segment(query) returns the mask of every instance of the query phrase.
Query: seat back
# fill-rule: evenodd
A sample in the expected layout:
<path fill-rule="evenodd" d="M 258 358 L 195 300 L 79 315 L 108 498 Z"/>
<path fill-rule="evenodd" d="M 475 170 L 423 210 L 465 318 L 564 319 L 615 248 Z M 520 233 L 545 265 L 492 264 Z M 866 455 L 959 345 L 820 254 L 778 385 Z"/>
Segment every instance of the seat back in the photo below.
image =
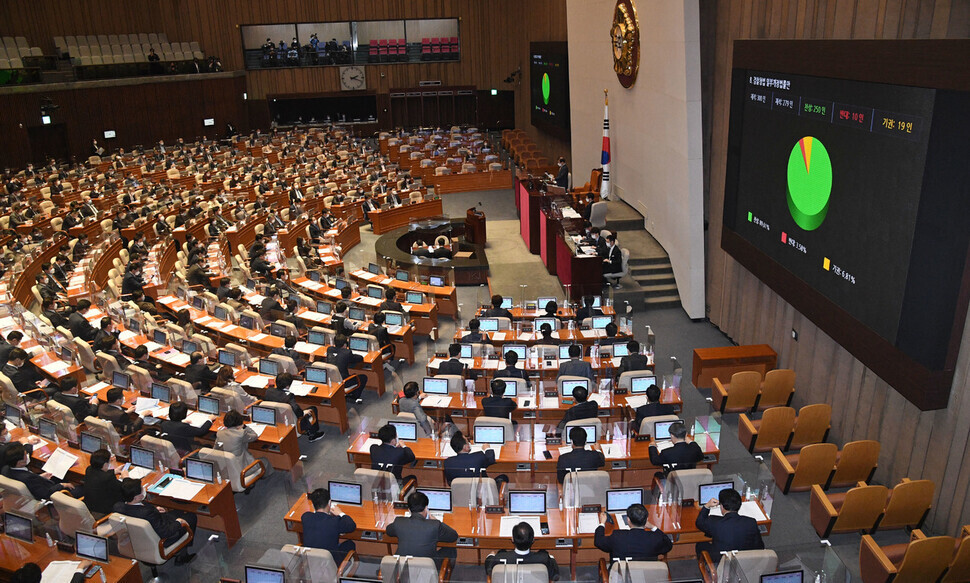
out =
<path fill-rule="evenodd" d="M 290 559 L 286 565 L 286 574 L 287 580 L 309 583 L 329 583 L 338 580 L 338 568 L 330 551 L 323 549 L 318 549 L 293 545 L 284 545 L 280 551 L 283 556 Z"/>
<path fill-rule="evenodd" d="M 362 499 L 367 500 L 372 499 L 374 491 L 378 492 L 380 496 L 384 496 L 388 499 L 397 500 L 400 491 L 400 487 L 396 478 L 392 472 L 381 470 L 375 470 L 367 468 L 357 468 L 354 472 L 354 481 L 362 484 Z"/>
<path fill-rule="evenodd" d="M 763 414 L 758 431 L 757 444 L 758 449 L 778 447 L 783 449 L 787 444 L 794 426 L 796 415 L 794 408 L 783 406 L 767 409 Z"/>
<path fill-rule="evenodd" d="M 506 441 L 514 440 L 514 428 L 511 420 L 509 419 L 484 416 L 478 416 L 473 423 L 473 427 L 483 426 L 490 427 L 500 426 L 505 428 L 504 432 Z"/>
<path fill-rule="evenodd" d="M 382 583 L 397 583 L 404 581 L 411 583 L 439 583 L 438 570 L 433 559 L 420 557 L 413 557 L 409 558 L 394 556 L 386 556 L 381 560 L 380 575 Z"/>
<path fill-rule="evenodd" d="M 742 371 L 733 374 L 728 388 L 728 394 L 727 403 L 724 410 L 731 410 L 731 411 L 752 409 L 754 407 L 760 391 L 761 377 L 760 373 L 753 371 Z"/>
<path fill-rule="evenodd" d="M 799 410 L 793 434 L 788 449 L 800 449 L 806 445 L 824 442 L 830 427 L 831 411 L 831 405 L 823 403 L 804 406 Z"/>
<path fill-rule="evenodd" d="M 642 419 L 638 432 L 639 435 L 653 435 L 656 422 L 679 421 L 680 419 L 678 415 L 671 414 L 671 415 L 648 416 Z"/>
<path fill-rule="evenodd" d="M 415 415 L 413 413 L 405 412 L 401 412 L 396 415 L 388 418 L 382 419 L 380 426 L 386 425 L 390 422 L 399 422 L 416 423 L 416 434 L 418 438 L 423 438 L 430 437 L 422 425 L 417 423 Z"/>
<path fill-rule="evenodd" d="M 860 440 L 846 443 L 839 455 L 836 470 L 830 482 L 830 487 L 843 487 L 853 485 L 860 481 L 868 482 L 877 466 L 880 449 L 880 442 L 873 440 Z"/>
<path fill-rule="evenodd" d="M 918 528 L 929 511 L 932 503 L 935 486 L 931 480 L 905 480 L 892 489 L 883 518 L 879 525 L 879 529 L 885 529 L 909 527 Z"/>
<path fill-rule="evenodd" d="M 451 484 L 452 499 L 454 507 L 463 507 L 472 504 L 478 505 L 479 499 L 483 505 L 496 505 L 500 504 L 500 500 L 498 488 L 496 483 L 492 478 L 472 477 L 454 478 Z"/>
<path fill-rule="evenodd" d="M 336 365 L 328 363 L 314 362 L 306 368 L 318 368 L 326 370 L 326 374 L 327 384 L 339 384 L 342 380 L 339 370 Z"/>
<path fill-rule="evenodd" d="M 591 425 L 595 426 L 597 439 L 601 439 L 604 436 L 602 422 L 599 418 L 587 418 L 585 419 L 579 419 L 570 421 L 565 424 L 563 431 L 564 442 L 569 443 L 569 433 L 572 427 L 579 426 L 587 426 Z"/>
<path fill-rule="evenodd" d="M 197 405 L 198 399 L 198 394 L 192 385 L 188 381 L 174 378 L 170 378 L 167 383 L 172 390 L 172 398 L 184 402 L 194 409 Z"/>
<path fill-rule="evenodd" d="M 615 561 L 610 567 L 608 583 L 653 583 L 657 582 L 668 581 L 670 577 L 668 567 L 664 562 L 656 561 Z"/>
<path fill-rule="evenodd" d="M 34 498 L 25 484 L 19 481 L 0 475 L 0 498 L 2 498 L 2 508 L 4 512 L 16 511 L 29 516 L 34 516 L 37 510 L 42 506 L 43 503 Z"/>
<path fill-rule="evenodd" d="M 564 383 L 587 380 L 586 377 L 569 375 L 562 375 L 557 378 L 557 390 L 560 395 L 564 394 L 563 393 L 563 387 L 562 389 Z M 595 385 L 591 381 L 589 384 L 591 394 L 592 389 Z M 571 397 L 571 394 L 567 394 L 566 397 Z"/>
<path fill-rule="evenodd" d="M 76 531 L 92 532 L 94 528 L 94 517 L 83 502 L 63 492 L 55 492 L 50 498 L 57 512 L 59 520 L 59 527 L 62 534 L 74 538 Z"/>
<path fill-rule="evenodd" d="M 955 541 L 954 537 L 944 536 L 936 536 L 912 541 L 908 546 L 901 562 L 898 567 L 893 583 L 920 583 L 928 581 L 937 581 L 951 563 Z M 966 581 L 966 573 L 963 573 L 962 578 L 956 579 Z"/>
<path fill-rule="evenodd" d="M 953 560 L 949 566 L 948 570 L 944 576 L 939 583 L 955 583 L 966 582 L 968 574 L 970 574 L 970 536 L 964 536 L 961 541 Z"/>
<path fill-rule="evenodd" d="M 159 462 L 167 468 L 172 469 L 176 469 L 180 467 L 181 459 L 173 443 L 167 440 L 147 435 L 144 435 L 140 440 L 139 446 L 154 451 L 156 463 Z"/>
<path fill-rule="evenodd" d="M 208 448 L 201 448 L 199 451 L 199 456 L 201 460 L 212 462 L 222 477 L 230 483 L 233 492 L 243 492 L 252 483 L 248 483 L 243 474 L 244 467 L 242 461 L 233 454 L 229 452 Z"/>
<path fill-rule="evenodd" d="M 886 501 L 889 490 L 885 486 L 877 485 L 865 485 L 850 489 L 846 494 L 832 531 L 848 532 L 871 529 L 876 523 L 885 508 Z"/>
<path fill-rule="evenodd" d="M 617 384 L 618 388 L 629 390 L 631 388 L 632 380 L 637 377 L 656 376 L 650 371 L 644 371 L 626 371 L 620 374 Z M 612 350 L 611 346 L 610 350 Z"/>
<path fill-rule="evenodd" d="M 690 469 L 676 470 L 669 473 L 667 478 L 668 484 L 674 488 L 680 495 L 682 499 L 696 499 L 699 485 L 713 482 L 713 474 L 711 470 L 707 468 L 698 468 L 696 469 Z M 699 504 L 704 504 L 709 501 L 704 500 L 702 501 L 695 501 Z"/>
<path fill-rule="evenodd" d="M 246 404 L 241 397 L 234 390 L 219 387 L 215 387 L 210 390 L 207 396 L 218 399 L 220 404 L 220 413 L 225 413 L 231 410 L 242 412 L 246 409 Z"/>
<path fill-rule="evenodd" d="M 604 201 L 599 201 L 592 204 L 590 210 L 590 222 L 593 227 L 596 227 L 601 229 L 606 227 L 606 222 L 608 203 Z"/>
<path fill-rule="evenodd" d="M 186 540 L 191 540 L 191 536 L 187 533 L 171 545 L 164 547 L 162 541 L 148 521 L 141 519 L 112 512 L 108 517 L 108 522 L 118 541 L 118 552 L 124 556 L 152 565 L 159 565 L 164 563 L 173 556 Z"/>
<path fill-rule="evenodd" d="M 460 375 L 436 375 L 435 378 L 439 378 L 446 379 L 448 383 L 448 393 L 459 393 L 463 392 L 464 386 L 464 378 Z"/>
<path fill-rule="evenodd" d="M 610 476 L 608 472 L 601 470 L 570 472 L 565 477 L 563 483 L 563 500 L 566 505 L 578 508 L 586 504 L 595 504 L 606 505 L 606 492 L 610 487 Z"/>
<path fill-rule="evenodd" d="M 290 357 L 285 355 L 271 354 L 267 359 L 277 362 L 281 371 L 293 375 L 298 374 L 298 370 L 294 360 Z"/>
<path fill-rule="evenodd" d="M 112 454 L 119 455 L 124 455 L 120 442 L 120 437 L 111 421 L 95 417 L 89 416 L 85 418 L 84 423 L 88 430 L 102 439 Z"/>
<path fill-rule="evenodd" d="M 62 437 L 67 437 L 71 436 L 72 441 L 76 440 L 77 432 L 77 420 L 70 408 L 50 398 L 45 404 L 53 420 L 58 426 L 59 430 L 63 428 L 66 432 Z"/>
<path fill-rule="evenodd" d="M 812 484 L 826 484 L 835 466 L 838 453 L 837 445 L 824 443 L 809 445 L 802 449 L 790 484 L 790 490 L 803 489 L 809 489 Z"/>
<path fill-rule="evenodd" d="M 126 369 L 126 373 L 130 375 L 135 389 L 144 394 L 148 394 L 152 383 L 152 378 L 149 372 L 143 368 L 135 365 L 131 365 Z"/>
<path fill-rule="evenodd" d="M 110 383 L 113 377 L 113 373 L 117 371 L 122 371 L 115 357 L 100 351 L 96 353 L 96 359 L 102 370 L 102 378 L 106 382 Z"/>
<path fill-rule="evenodd" d="M 775 572 L 778 564 L 778 559 L 774 550 L 748 550 L 734 552 L 720 561 L 717 569 L 718 581 L 739 581 L 757 582 L 763 574 Z"/>
<path fill-rule="evenodd" d="M 243 347 L 234 343 L 227 343 L 224 347 L 224 349 L 233 353 L 236 355 L 237 366 L 247 367 L 251 365 L 252 359 L 247 350 Z"/>
<path fill-rule="evenodd" d="M 278 424 L 281 423 L 286 425 L 295 426 L 297 421 L 293 410 L 289 404 L 267 401 L 261 401 L 257 404 L 261 406 L 274 409 L 276 412 L 276 419 Z"/>
<path fill-rule="evenodd" d="M 795 376 L 795 372 L 790 369 L 774 369 L 766 373 L 764 379 L 761 390 L 761 396 L 759 400 L 759 409 L 763 409 L 783 405 L 788 405 L 794 392 Z"/>
<path fill-rule="evenodd" d="M 82 365 L 88 372 L 97 373 L 100 369 L 97 360 L 93 351 L 88 343 L 83 340 L 75 337 L 72 342 L 76 348 Z"/>

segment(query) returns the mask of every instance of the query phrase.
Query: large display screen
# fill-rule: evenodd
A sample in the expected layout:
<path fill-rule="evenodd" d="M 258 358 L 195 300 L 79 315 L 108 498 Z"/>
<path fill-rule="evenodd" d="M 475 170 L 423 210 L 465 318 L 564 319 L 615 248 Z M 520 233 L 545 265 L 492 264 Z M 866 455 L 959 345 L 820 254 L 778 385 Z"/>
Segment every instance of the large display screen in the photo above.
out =
<path fill-rule="evenodd" d="M 790 58 L 777 68 L 743 66 L 745 50 L 733 71 L 722 247 L 908 399 L 924 409 L 945 407 L 966 312 L 968 286 L 964 283 L 970 230 L 965 225 L 970 206 L 966 192 L 970 93 L 897 82 L 896 76 L 867 74 L 855 79 L 845 75 L 845 67 L 836 66 L 838 75 L 819 75 L 826 69 L 814 62 L 809 75 Z M 752 59 L 759 65 L 771 64 L 771 56 Z"/>
<path fill-rule="evenodd" d="M 568 60 L 567 42 L 535 42 L 530 44 L 531 121 L 534 126 L 548 132 L 568 139 L 570 126 L 569 95 Z"/>

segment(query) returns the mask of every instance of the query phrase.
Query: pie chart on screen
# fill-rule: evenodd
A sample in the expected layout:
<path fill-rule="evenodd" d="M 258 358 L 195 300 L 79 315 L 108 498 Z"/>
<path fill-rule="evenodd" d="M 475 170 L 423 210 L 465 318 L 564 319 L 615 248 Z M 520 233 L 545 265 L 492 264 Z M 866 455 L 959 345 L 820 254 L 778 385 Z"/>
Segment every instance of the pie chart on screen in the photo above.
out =
<path fill-rule="evenodd" d="M 828 211 L 833 181 L 833 175 L 830 157 L 824 145 L 816 137 L 806 136 L 799 140 L 792 149 L 789 157 L 787 169 L 787 202 L 792 217 L 797 225 L 807 231 L 815 230 L 824 222 Z"/>

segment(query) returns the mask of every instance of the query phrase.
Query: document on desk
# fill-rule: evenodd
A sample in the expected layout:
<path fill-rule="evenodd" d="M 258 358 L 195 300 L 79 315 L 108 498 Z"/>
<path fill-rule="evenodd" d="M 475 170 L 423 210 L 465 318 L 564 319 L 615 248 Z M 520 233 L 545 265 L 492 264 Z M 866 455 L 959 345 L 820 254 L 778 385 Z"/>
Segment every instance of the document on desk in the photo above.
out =
<path fill-rule="evenodd" d="M 755 501 L 743 501 L 738 513 L 739 515 L 749 517 L 754 519 L 757 521 L 764 521 L 768 519 Z M 710 510 L 710 516 L 723 516 L 722 508 L 718 506 Z"/>
<path fill-rule="evenodd" d="M 559 397 L 548 397 L 543 395 L 541 401 L 540 408 L 545 409 L 558 409 L 560 404 Z"/>
<path fill-rule="evenodd" d="M 622 457 L 624 454 L 624 448 L 618 444 L 614 443 L 607 443 L 605 444 L 600 444 L 601 451 L 607 459 L 608 458 L 613 459 Z"/>
<path fill-rule="evenodd" d="M 182 366 L 189 364 L 190 360 L 190 355 L 179 352 L 173 350 L 171 354 L 166 354 L 165 357 L 166 360 L 175 365 Z"/>
<path fill-rule="evenodd" d="M 622 530 L 630 530 L 630 527 L 627 515 L 624 513 L 613 513 L 614 521 L 614 528 Z"/>
<path fill-rule="evenodd" d="M 511 537 L 513 527 L 521 522 L 525 522 L 532 526 L 534 533 L 541 533 L 541 516 L 511 515 L 513 516 L 502 516 L 500 524 L 500 537 Z"/>
<path fill-rule="evenodd" d="M 627 396 L 626 401 L 627 405 L 632 408 L 635 409 L 647 404 L 647 397 L 644 395 L 637 395 L 635 396 Z"/>
<path fill-rule="evenodd" d="M 41 583 L 70 583 L 81 563 L 80 561 L 52 561 L 43 569 Z"/>
<path fill-rule="evenodd" d="M 604 393 L 595 393 L 588 396 L 588 400 L 596 402 L 599 407 L 608 407 L 608 395 Z"/>
<path fill-rule="evenodd" d="M 194 427 L 198 428 L 202 427 L 205 423 L 213 420 L 213 416 L 203 413 L 197 411 L 191 413 L 186 417 L 185 421 Z"/>
<path fill-rule="evenodd" d="M 178 478 L 174 478 L 160 493 L 161 495 L 181 500 L 191 500 L 204 488 L 205 484 Z"/>
<path fill-rule="evenodd" d="M 518 408 L 527 409 L 534 409 L 537 407 L 537 403 L 536 398 L 532 397 L 525 396 L 521 397 L 517 397 L 517 402 Z"/>
<path fill-rule="evenodd" d="M 361 447 L 361 450 L 369 452 L 372 445 L 379 445 L 382 443 L 379 439 L 373 438 L 367 438 Z"/>
<path fill-rule="evenodd" d="M 303 341 L 299 341 L 294 345 L 294 349 L 299 352 L 307 354 L 315 352 L 319 347 L 318 345 L 308 343 Z"/>
<path fill-rule="evenodd" d="M 673 443 L 669 440 L 659 440 L 654 442 L 650 444 L 658 449 L 658 453 L 663 451 L 669 448 L 673 447 Z"/>
<path fill-rule="evenodd" d="M 567 445 L 558 448 L 559 456 L 573 451 L 574 447 L 571 445 Z M 583 449 L 590 451 L 592 450 L 591 446 L 588 443 Z"/>
<path fill-rule="evenodd" d="M 263 340 L 269 336 L 263 333 L 259 333 L 252 336 L 247 339 L 248 340 L 252 342 L 259 342 Z"/>
<path fill-rule="evenodd" d="M 435 369 L 439 368 L 440 364 L 445 361 L 443 359 L 435 358 L 434 358 L 427 364 L 428 368 Z"/>
<path fill-rule="evenodd" d="M 493 332 L 491 335 L 492 340 L 495 341 L 503 342 L 506 340 L 507 334 L 504 332 Z"/>
<path fill-rule="evenodd" d="M 403 328 L 403 326 L 392 325 L 390 326 L 386 326 L 387 330 L 390 335 L 395 335 L 400 333 Z"/>
<path fill-rule="evenodd" d="M 495 457 L 497 461 L 500 457 L 502 446 L 493 444 L 475 444 L 470 446 L 470 452 L 473 453 L 490 449 L 494 451 Z"/>
<path fill-rule="evenodd" d="M 298 396 L 307 396 L 313 391 L 314 387 L 313 385 L 306 384 L 299 381 L 293 381 L 288 390 L 292 394 Z"/>
<path fill-rule="evenodd" d="M 163 304 L 167 306 L 170 304 L 175 303 L 180 301 L 178 297 L 172 296 L 165 296 L 167 297 L 158 298 L 158 302 Z"/>
<path fill-rule="evenodd" d="M 326 320 L 326 316 L 324 314 L 314 311 L 308 311 L 310 310 L 299 313 L 301 317 L 317 322 L 322 322 Z"/>
<path fill-rule="evenodd" d="M 52 375 L 55 375 L 61 371 L 69 368 L 69 364 L 62 361 L 58 360 L 42 366 L 41 368 L 46 372 Z"/>
<path fill-rule="evenodd" d="M 523 332 L 518 335 L 518 340 L 521 342 L 526 342 L 531 341 L 535 339 L 535 337 L 534 333 L 529 333 Z"/>
<path fill-rule="evenodd" d="M 241 384 L 245 387 L 256 388 L 266 388 L 268 384 L 271 379 L 267 376 L 257 375 L 252 375 L 244 380 Z"/>
<path fill-rule="evenodd" d="M 445 408 L 450 406 L 452 400 L 451 396 L 439 395 L 433 395 L 424 398 L 421 402 L 421 407 L 438 408 Z"/>
<path fill-rule="evenodd" d="M 149 353 L 153 353 L 165 347 L 152 341 L 148 341 L 143 344 L 145 346 Z"/>
<path fill-rule="evenodd" d="M 487 360 L 482 360 L 482 368 L 485 370 L 497 370 L 499 366 L 499 360 L 494 360 L 491 359 Z"/>
<path fill-rule="evenodd" d="M 589 534 L 594 532 L 599 525 L 599 514 L 596 512 L 581 512 L 579 515 L 578 533 L 583 534 Z"/>
<path fill-rule="evenodd" d="M 157 407 L 160 401 L 157 399 L 142 397 L 138 397 L 135 404 L 135 411 L 140 414 L 150 409 Z"/>
<path fill-rule="evenodd" d="M 260 437 L 265 430 L 269 427 L 269 425 L 258 423 L 247 423 L 246 425 L 256 433 L 257 437 Z"/>
<path fill-rule="evenodd" d="M 118 337 L 121 342 L 125 342 L 137 336 L 134 332 L 127 330 L 123 330 L 125 331 L 120 332 Z"/>
<path fill-rule="evenodd" d="M 128 475 L 130 478 L 140 480 L 149 474 L 154 470 L 135 466 L 131 466 L 128 472 Z"/>
<path fill-rule="evenodd" d="M 50 472 L 57 480 L 62 480 L 70 469 L 78 461 L 78 457 L 64 450 L 57 448 L 50 456 L 42 468 L 43 472 Z"/>

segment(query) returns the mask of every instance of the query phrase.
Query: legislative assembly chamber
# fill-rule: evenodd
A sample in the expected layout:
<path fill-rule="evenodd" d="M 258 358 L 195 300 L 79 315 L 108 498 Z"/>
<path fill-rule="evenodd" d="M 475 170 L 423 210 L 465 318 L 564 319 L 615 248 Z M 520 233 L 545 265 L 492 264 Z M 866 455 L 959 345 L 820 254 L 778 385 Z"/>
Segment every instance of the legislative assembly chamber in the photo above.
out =
<path fill-rule="evenodd" d="M 287 0 L 276 2 L 233 0 L 3 0 L 0 7 L 0 580 L 18 583 L 445 583 L 654 583 L 970 583 L 970 228 L 970 2 L 963 0 Z"/>

